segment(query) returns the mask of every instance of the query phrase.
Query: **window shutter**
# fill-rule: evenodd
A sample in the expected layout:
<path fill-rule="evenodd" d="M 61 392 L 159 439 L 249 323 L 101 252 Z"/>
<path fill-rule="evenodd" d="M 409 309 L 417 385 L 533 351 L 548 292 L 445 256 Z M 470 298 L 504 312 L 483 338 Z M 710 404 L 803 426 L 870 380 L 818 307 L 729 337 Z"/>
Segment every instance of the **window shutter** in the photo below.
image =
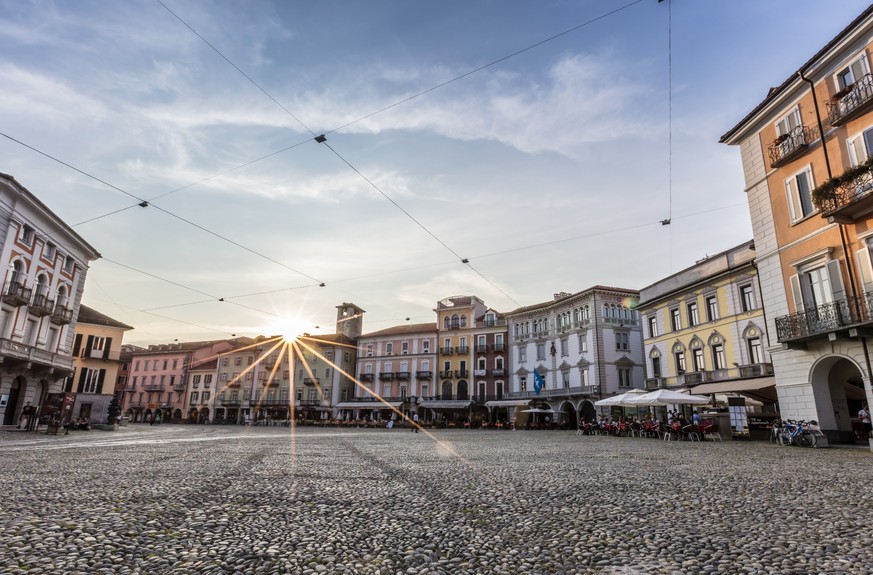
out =
<path fill-rule="evenodd" d="M 865 160 L 867 156 L 864 147 L 862 138 L 860 135 L 847 142 L 849 150 L 850 161 L 853 166 L 857 166 Z"/>
<path fill-rule="evenodd" d="M 799 277 L 797 274 L 790 276 L 790 284 L 796 312 L 799 313 L 803 312 L 805 308 L 804 307 L 801 287 Z"/>
<path fill-rule="evenodd" d="M 96 393 L 102 393 L 103 389 L 103 385 L 105 377 L 106 371 L 105 369 L 100 369 L 98 375 L 97 385 L 96 389 Z"/>
<path fill-rule="evenodd" d="M 79 376 L 79 380 L 77 388 L 77 393 L 83 393 L 85 381 L 88 370 L 87 368 L 83 368 L 80 372 Z"/>
<path fill-rule="evenodd" d="M 796 179 L 793 177 L 786 180 L 786 190 L 790 213 L 791 220 L 795 221 L 802 216 L 802 209 L 799 200 L 799 194 L 797 186 Z"/>
<path fill-rule="evenodd" d="M 840 269 L 839 260 L 832 260 L 828 262 L 827 267 L 828 274 L 831 284 L 832 292 L 834 297 L 834 301 L 846 301 L 846 295 L 843 283 Z"/>
<path fill-rule="evenodd" d="M 78 357 L 80 353 L 81 344 L 82 336 L 81 334 L 76 334 L 75 338 L 73 354 L 74 357 Z"/>
<path fill-rule="evenodd" d="M 859 274 L 862 282 L 862 288 L 864 292 L 873 292 L 873 262 L 871 258 L 869 249 L 865 247 L 856 252 L 858 263 Z"/>
<path fill-rule="evenodd" d="M 109 356 L 111 347 L 112 339 L 111 337 L 106 337 L 108 338 L 105 338 L 104 348 L 103 359 L 109 359 Z"/>
<path fill-rule="evenodd" d="M 83 356 L 87 356 L 90 357 L 91 352 L 93 348 L 93 343 L 94 337 L 93 335 L 89 335 L 87 339 L 86 345 L 84 350 Z"/>

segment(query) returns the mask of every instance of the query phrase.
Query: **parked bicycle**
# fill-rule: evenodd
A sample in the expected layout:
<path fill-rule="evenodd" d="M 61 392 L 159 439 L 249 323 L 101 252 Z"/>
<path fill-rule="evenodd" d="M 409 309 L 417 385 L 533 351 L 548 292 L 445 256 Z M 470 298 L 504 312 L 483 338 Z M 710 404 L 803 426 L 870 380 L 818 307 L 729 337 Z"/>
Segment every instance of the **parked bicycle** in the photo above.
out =
<path fill-rule="evenodd" d="M 801 421 L 787 420 L 781 422 L 777 425 L 773 425 L 772 438 L 780 445 L 797 445 L 803 447 L 815 447 L 818 436 L 823 435 L 819 429 L 816 421 Z"/>

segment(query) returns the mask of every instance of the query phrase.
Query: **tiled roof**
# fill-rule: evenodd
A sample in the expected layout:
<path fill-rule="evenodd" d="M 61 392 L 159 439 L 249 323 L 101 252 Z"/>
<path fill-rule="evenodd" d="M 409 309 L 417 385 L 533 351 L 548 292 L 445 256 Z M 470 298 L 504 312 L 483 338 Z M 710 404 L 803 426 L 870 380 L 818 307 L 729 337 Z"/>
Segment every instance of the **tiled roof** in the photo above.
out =
<path fill-rule="evenodd" d="M 85 305 L 80 305 L 77 322 L 98 325 L 121 328 L 127 330 L 134 329 L 134 328 L 97 311 Z"/>

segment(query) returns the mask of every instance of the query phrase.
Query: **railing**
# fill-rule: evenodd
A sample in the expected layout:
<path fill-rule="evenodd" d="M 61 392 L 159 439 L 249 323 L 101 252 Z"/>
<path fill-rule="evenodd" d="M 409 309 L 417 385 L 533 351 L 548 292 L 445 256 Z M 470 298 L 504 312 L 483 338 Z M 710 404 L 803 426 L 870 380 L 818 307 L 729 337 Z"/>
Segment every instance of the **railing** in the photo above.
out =
<path fill-rule="evenodd" d="M 811 194 L 813 202 L 820 210 L 823 216 L 829 216 L 842 209 L 869 196 L 873 186 L 873 174 L 869 161 L 848 170 L 841 175 L 825 182 L 820 186 L 813 190 Z"/>
<path fill-rule="evenodd" d="M 645 381 L 645 385 L 646 389 L 654 390 L 663 388 L 667 387 L 666 378 L 658 376 L 659 377 L 647 378 Z"/>
<path fill-rule="evenodd" d="M 496 377 L 501 377 L 505 375 L 505 370 L 503 369 L 496 369 L 492 370 L 492 375 Z"/>
<path fill-rule="evenodd" d="M 849 298 L 826 304 L 797 313 L 775 318 L 777 341 L 782 342 L 798 339 L 813 337 L 855 325 L 871 322 L 871 315 L 870 310 L 873 305 L 873 293 L 866 293 L 863 298 Z"/>
<path fill-rule="evenodd" d="M 178 391 L 185 391 L 187 386 L 187 384 L 183 382 L 179 383 L 175 383 L 173 386 L 173 390 Z"/>
<path fill-rule="evenodd" d="M 466 346 L 458 346 L 456 347 L 455 348 L 455 353 L 458 354 L 464 354 L 468 353 L 470 347 Z"/>
<path fill-rule="evenodd" d="M 505 345 L 501 343 L 495 343 L 493 346 L 493 351 L 497 352 L 501 352 L 505 351 Z"/>
<path fill-rule="evenodd" d="M 469 372 L 466 370 L 455 370 L 455 377 L 458 378 L 465 378 L 469 376 Z"/>
<path fill-rule="evenodd" d="M 805 149 L 814 138 L 816 133 L 812 128 L 800 125 L 786 133 L 781 135 L 768 146 L 768 153 L 771 167 L 775 168 L 785 163 L 798 155 L 801 151 Z"/>
<path fill-rule="evenodd" d="M 453 351 L 453 347 L 442 347 L 444 348 L 440 348 L 440 354 L 443 355 L 452 355 Z"/>
<path fill-rule="evenodd" d="M 483 377 L 487 376 L 489 370 L 485 369 L 476 369 L 474 370 L 473 371 L 473 375 L 477 377 Z"/>
<path fill-rule="evenodd" d="M 241 400 L 237 398 L 235 399 L 220 399 L 219 402 L 221 405 L 226 407 L 229 406 L 240 406 L 241 404 Z"/>
<path fill-rule="evenodd" d="M 52 314 L 54 307 L 54 301 L 48 298 L 48 296 L 43 294 L 38 294 L 33 298 L 33 302 L 30 304 L 29 309 L 30 313 L 39 317 L 43 317 Z"/>
<path fill-rule="evenodd" d="M 409 380 L 410 378 L 410 372 L 404 371 L 402 372 L 396 372 L 394 377 L 398 380 Z"/>
<path fill-rule="evenodd" d="M 387 380 L 394 380 L 395 376 L 394 372 L 380 372 L 379 375 L 379 379 L 384 381 Z"/>
<path fill-rule="evenodd" d="M 374 379 L 374 374 L 372 373 L 364 373 L 359 375 L 359 380 L 362 382 L 372 382 Z"/>
<path fill-rule="evenodd" d="M 411 396 L 384 396 L 380 399 L 387 403 L 393 403 L 409 401 L 412 399 Z M 347 400 L 351 402 L 370 402 L 379 401 L 379 398 L 372 396 L 367 396 L 357 397 Z"/>
<path fill-rule="evenodd" d="M 433 371 L 416 371 L 416 378 L 419 379 L 431 379 L 433 375 Z"/>
<path fill-rule="evenodd" d="M 873 102 L 873 75 L 868 73 L 861 77 L 856 82 L 837 93 L 827 104 L 828 115 L 832 125 L 837 126 L 842 125 L 863 112 L 869 103 Z"/>
<path fill-rule="evenodd" d="M 451 378 L 452 376 L 452 371 L 450 370 L 444 370 L 439 372 L 439 377 L 442 378 Z"/>
<path fill-rule="evenodd" d="M 484 353 L 489 351 L 489 346 L 487 345 L 476 345 L 474 350 L 478 353 Z"/>
<path fill-rule="evenodd" d="M 539 398 L 539 399 L 555 397 L 582 396 L 589 396 L 599 394 L 599 386 L 576 386 L 567 388 L 543 388 L 538 395 L 535 391 L 530 391 L 510 392 L 508 395 L 510 399 L 524 399 L 529 398 L 534 399 Z"/>
<path fill-rule="evenodd" d="M 3 292 L 3 301 L 11 305 L 20 306 L 29 304 L 32 298 L 33 288 L 27 288 L 20 282 L 12 281 L 7 283 Z"/>
<path fill-rule="evenodd" d="M 65 325 L 72 322 L 73 310 L 68 308 L 61 304 L 56 304 L 52 312 L 50 319 L 51 323 L 58 325 Z"/>
<path fill-rule="evenodd" d="M 302 383 L 306 386 L 316 386 L 319 384 L 319 380 L 315 378 L 304 378 Z"/>
<path fill-rule="evenodd" d="M 484 327 L 488 327 L 503 326 L 507 325 L 507 319 L 497 319 L 495 320 L 483 320 L 482 324 Z"/>

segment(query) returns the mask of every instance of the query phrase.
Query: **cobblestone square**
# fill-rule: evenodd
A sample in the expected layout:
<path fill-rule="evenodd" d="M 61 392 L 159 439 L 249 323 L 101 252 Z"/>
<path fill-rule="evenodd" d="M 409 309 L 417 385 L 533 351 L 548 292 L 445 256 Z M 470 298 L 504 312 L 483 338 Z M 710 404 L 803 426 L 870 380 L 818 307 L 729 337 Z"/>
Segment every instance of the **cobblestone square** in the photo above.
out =
<path fill-rule="evenodd" d="M 770 573 L 774 574 L 867 573 L 873 571 L 871 454 L 862 449 L 805 450 L 762 443 L 664 442 L 652 439 L 577 436 L 572 432 L 448 431 L 413 434 L 406 430 L 365 430 L 261 428 L 162 425 L 125 427 L 116 432 L 75 432 L 65 436 L 1 432 L 3 506 L 0 515 L 0 573 L 56 574 L 351 573 L 373 574 Z"/>

